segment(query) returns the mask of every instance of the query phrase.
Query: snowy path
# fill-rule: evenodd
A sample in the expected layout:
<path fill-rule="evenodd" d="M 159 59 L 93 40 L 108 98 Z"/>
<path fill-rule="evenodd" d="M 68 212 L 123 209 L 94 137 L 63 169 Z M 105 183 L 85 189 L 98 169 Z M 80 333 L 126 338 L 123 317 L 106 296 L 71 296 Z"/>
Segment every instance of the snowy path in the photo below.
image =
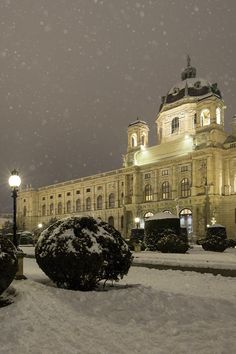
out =
<path fill-rule="evenodd" d="M 193 272 L 165 271 L 133 267 L 127 277 L 113 288 L 109 288 L 108 291 L 84 292 L 76 292 L 55 288 L 48 279 L 38 268 L 33 259 L 26 259 L 25 270 L 28 280 L 24 281 L 14 281 L 11 288 L 16 290 L 15 303 L 0 310 L 1 325 L 0 354 L 25 354 L 30 353 L 35 354 L 60 353 L 104 354 L 137 353 L 148 354 L 181 353 L 232 354 L 236 352 L 236 279 L 218 276 L 198 274 Z"/>

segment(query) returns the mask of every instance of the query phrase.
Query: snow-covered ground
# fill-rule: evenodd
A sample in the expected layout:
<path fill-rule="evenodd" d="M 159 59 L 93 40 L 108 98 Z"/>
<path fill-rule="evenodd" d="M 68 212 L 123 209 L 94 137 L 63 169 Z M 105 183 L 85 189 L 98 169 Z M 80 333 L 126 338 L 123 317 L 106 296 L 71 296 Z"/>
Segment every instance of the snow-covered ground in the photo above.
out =
<path fill-rule="evenodd" d="M 127 277 L 113 287 L 109 287 L 104 291 L 82 292 L 57 289 L 38 267 L 34 259 L 27 258 L 25 262 L 25 273 L 28 279 L 24 281 L 14 281 L 8 291 L 14 299 L 14 303 L 6 307 L 0 308 L 1 327 L 0 346 L 0 353 L 7 354 L 34 354 L 61 353 L 102 354 L 135 353 L 150 354 L 179 353 L 232 354 L 236 353 L 236 278 L 217 276 L 192 272 L 186 272 L 167 270 L 163 271 L 138 267 L 132 267 Z"/>
<path fill-rule="evenodd" d="M 236 248 L 229 248 L 222 252 L 216 252 L 204 251 L 201 246 L 195 245 L 185 254 L 167 254 L 156 252 L 134 252 L 134 263 L 157 264 L 163 265 L 182 266 L 188 266 L 206 268 L 231 269 L 236 269 Z M 30 256 L 34 256 L 34 246 L 20 246 L 24 253 Z"/>

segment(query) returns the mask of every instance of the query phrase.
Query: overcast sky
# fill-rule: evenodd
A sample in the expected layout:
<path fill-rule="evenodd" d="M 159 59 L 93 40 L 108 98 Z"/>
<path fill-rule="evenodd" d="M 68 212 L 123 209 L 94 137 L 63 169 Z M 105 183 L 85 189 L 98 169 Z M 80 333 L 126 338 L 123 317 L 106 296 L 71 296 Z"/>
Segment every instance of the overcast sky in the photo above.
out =
<path fill-rule="evenodd" d="M 190 54 L 193 66 L 197 67 L 197 75 L 217 83 L 223 95 L 227 107 L 226 114 L 226 127 L 229 131 L 231 118 L 236 112 L 236 76 L 235 72 L 236 54 L 236 0 L 51 0 L 0 0 L 0 116 L 1 120 L 0 159 L 0 212 L 11 210 L 10 192 L 7 182 L 11 170 L 15 167 L 19 169 L 24 184 L 31 184 L 35 187 L 115 169 L 122 166 L 122 156 L 127 150 L 127 125 L 138 117 L 146 121 L 150 127 L 151 145 L 156 143 L 155 119 L 160 103 L 160 98 L 180 79 L 181 71 L 186 65 L 186 53 Z"/>

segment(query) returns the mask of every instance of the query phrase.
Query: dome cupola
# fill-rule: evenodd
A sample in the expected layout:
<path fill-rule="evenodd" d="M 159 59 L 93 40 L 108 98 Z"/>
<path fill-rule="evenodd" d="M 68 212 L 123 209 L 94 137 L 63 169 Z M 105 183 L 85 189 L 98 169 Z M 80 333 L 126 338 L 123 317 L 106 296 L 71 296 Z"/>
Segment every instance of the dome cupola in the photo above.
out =
<path fill-rule="evenodd" d="M 189 78 L 195 78 L 196 76 L 196 68 L 191 66 L 191 59 L 189 55 L 187 55 L 187 67 L 182 71 L 181 75 L 181 79 L 184 80 L 188 79 Z"/>

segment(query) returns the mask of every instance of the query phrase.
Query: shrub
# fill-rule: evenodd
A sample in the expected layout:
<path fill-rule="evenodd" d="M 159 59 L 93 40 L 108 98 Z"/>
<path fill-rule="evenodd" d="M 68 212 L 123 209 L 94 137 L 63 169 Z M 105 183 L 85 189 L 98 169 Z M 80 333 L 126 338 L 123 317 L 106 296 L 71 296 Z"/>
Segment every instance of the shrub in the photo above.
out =
<path fill-rule="evenodd" d="M 201 244 L 203 249 L 207 251 L 224 252 L 225 250 L 228 246 L 227 239 L 226 241 L 227 236 L 225 227 L 221 225 L 213 225 L 207 228 L 206 238 L 202 240 Z"/>
<path fill-rule="evenodd" d="M 163 233 L 161 237 L 158 241 L 156 245 L 157 250 L 163 253 L 186 253 L 189 248 L 188 242 L 182 237 L 175 234 L 172 230 L 168 229 L 163 232 Z"/>
<path fill-rule="evenodd" d="M 18 264 L 17 259 L 16 250 L 13 244 L 7 239 L 3 237 L 0 237 L 0 293 L 1 295 L 4 290 L 6 290 L 11 283 L 17 271 Z"/>
<path fill-rule="evenodd" d="M 35 253 L 37 262 L 42 270 L 60 287 L 77 290 L 91 290 L 95 288 L 100 280 L 118 280 L 127 274 L 132 261 L 132 256 L 130 250 L 118 231 L 111 226 L 101 220 L 97 220 L 91 217 L 69 217 L 71 218 L 62 219 L 51 225 L 45 230 L 41 234 L 36 245 Z"/>
<path fill-rule="evenodd" d="M 156 251 L 157 249 L 157 243 L 163 235 L 164 234 L 166 230 L 170 230 L 177 235 L 180 235 L 180 223 L 179 218 L 171 214 L 165 213 L 159 213 L 154 216 L 146 220 L 145 225 L 145 235 L 144 240 L 148 250 L 152 251 Z"/>
<path fill-rule="evenodd" d="M 212 236 L 205 239 L 202 243 L 202 248 L 207 251 L 224 252 L 227 247 L 227 241 L 216 235 L 212 235 Z"/>
<path fill-rule="evenodd" d="M 225 227 L 221 225 L 215 224 L 216 225 L 209 226 L 207 229 L 206 238 L 211 238 L 211 236 L 217 236 L 222 239 L 226 239 L 227 238 L 226 229 Z"/>
<path fill-rule="evenodd" d="M 234 239 L 228 239 L 226 240 L 227 244 L 227 248 L 232 248 L 236 247 L 236 240 Z"/>

